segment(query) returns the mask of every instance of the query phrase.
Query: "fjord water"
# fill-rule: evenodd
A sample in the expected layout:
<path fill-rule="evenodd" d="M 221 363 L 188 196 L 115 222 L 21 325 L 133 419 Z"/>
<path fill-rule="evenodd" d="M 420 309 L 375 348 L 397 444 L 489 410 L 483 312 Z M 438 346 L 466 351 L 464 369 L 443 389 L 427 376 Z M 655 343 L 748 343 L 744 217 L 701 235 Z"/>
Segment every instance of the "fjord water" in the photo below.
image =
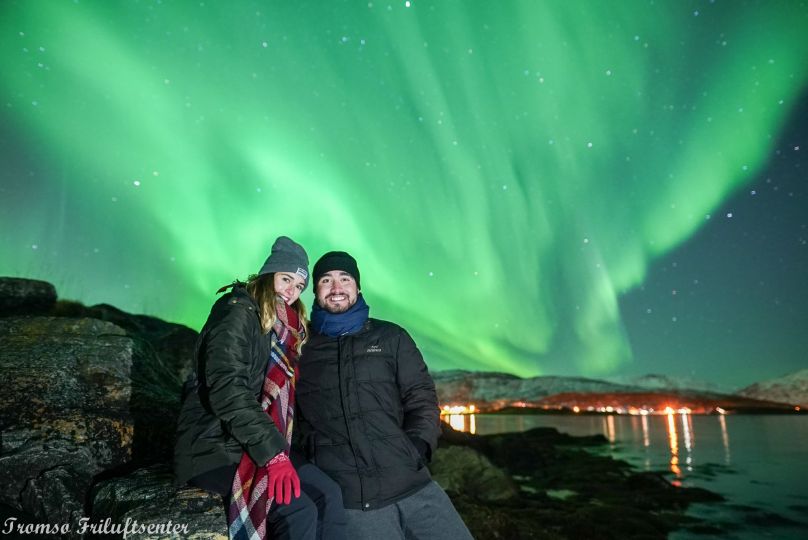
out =
<path fill-rule="evenodd" d="M 640 416 L 610 415 L 473 415 L 445 418 L 454 428 L 480 435 L 527 430 L 536 427 L 552 427 L 572 435 L 603 434 L 610 443 L 597 451 L 625 460 L 640 470 L 661 471 L 676 485 L 702 487 L 721 494 L 727 499 L 725 503 L 693 505 L 687 513 L 719 526 L 726 531 L 718 536 L 679 531 L 670 536 L 671 540 L 725 538 L 748 540 L 762 538 L 791 539 L 808 539 L 808 415 L 716 415 L 702 416 L 674 413 L 669 415 Z"/>

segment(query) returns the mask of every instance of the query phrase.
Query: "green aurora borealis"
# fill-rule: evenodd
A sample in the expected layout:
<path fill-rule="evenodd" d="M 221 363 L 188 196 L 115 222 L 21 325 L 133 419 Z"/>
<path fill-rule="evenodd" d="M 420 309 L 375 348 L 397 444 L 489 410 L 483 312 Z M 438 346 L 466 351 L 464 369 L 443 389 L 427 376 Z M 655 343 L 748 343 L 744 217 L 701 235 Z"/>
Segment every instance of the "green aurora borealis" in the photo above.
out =
<path fill-rule="evenodd" d="M 578 374 L 595 377 L 619 373 L 635 361 L 619 298 L 644 284 L 650 269 L 717 217 L 708 219 L 766 168 L 778 138 L 805 93 L 808 76 L 808 6 L 799 2 L 657 1 L 531 1 L 293 2 L 115 2 L 5 1 L 0 8 L 0 91 L 3 127 L 0 274 L 48 279 L 63 297 L 152 314 L 199 329 L 219 286 L 258 270 L 275 236 L 286 233 L 307 247 L 312 263 L 327 249 L 346 249 L 358 258 L 371 315 L 398 322 L 412 333 L 433 369 L 501 370 L 521 375 Z M 709 336 L 699 344 L 707 356 L 719 357 Z"/>

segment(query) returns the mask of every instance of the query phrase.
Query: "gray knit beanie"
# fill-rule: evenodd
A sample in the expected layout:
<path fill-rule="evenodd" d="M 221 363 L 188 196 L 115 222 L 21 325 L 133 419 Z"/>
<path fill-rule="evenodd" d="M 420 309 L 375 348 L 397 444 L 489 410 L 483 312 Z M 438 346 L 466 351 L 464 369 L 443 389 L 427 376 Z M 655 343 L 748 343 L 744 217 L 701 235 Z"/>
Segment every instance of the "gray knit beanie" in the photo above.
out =
<path fill-rule="evenodd" d="M 304 279 L 304 288 L 307 287 L 309 281 L 308 258 L 304 248 L 286 236 L 279 236 L 275 241 L 273 245 L 269 256 L 257 274 L 260 275 L 277 272 L 287 272 L 295 274 Z"/>

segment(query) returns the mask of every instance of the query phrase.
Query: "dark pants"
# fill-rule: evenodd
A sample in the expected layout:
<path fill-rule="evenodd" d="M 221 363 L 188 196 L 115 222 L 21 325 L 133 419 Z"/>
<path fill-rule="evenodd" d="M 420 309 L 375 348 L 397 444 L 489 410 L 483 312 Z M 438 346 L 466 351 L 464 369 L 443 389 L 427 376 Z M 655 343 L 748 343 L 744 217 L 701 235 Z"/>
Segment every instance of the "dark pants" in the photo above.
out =
<path fill-rule="evenodd" d="M 338 485 L 318 468 L 293 454 L 291 458 L 301 482 L 301 496 L 293 499 L 289 505 L 273 503 L 267 518 L 268 537 L 275 539 L 294 540 L 346 540 L 346 519 L 343 507 L 341 491 Z M 188 482 L 198 487 L 221 494 L 225 497 L 225 508 L 229 507 L 230 491 L 237 466 L 224 467 L 194 478 Z"/>
<path fill-rule="evenodd" d="M 473 540 L 472 536 L 443 489 L 436 482 L 432 481 L 423 488 L 413 494 L 390 505 L 370 511 L 346 509 L 348 523 L 347 530 L 352 540 Z"/>

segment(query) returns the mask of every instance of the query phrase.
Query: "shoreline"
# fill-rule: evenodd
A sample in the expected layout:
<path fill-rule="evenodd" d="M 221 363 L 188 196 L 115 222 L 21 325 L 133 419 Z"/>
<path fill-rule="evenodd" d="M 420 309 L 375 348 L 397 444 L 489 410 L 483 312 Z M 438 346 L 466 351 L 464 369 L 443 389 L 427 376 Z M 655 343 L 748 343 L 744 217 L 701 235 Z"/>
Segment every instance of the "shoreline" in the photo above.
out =
<path fill-rule="evenodd" d="M 524 432 L 487 435 L 473 435 L 455 431 L 444 423 L 441 441 L 432 465 L 433 476 L 447 491 L 477 540 L 501 538 L 532 538 L 551 539 L 584 538 L 665 538 L 674 531 L 719 534 L 721 530 L 698 518 L 686 515 L 687 508 L 694 503 L 715 503 L 727 501 L 723 496 L 703 488 L 674 486 L 661 472 L 640 472 L 629 462 L 588 451 L 608 444 L 608 440 L 601 435 L 575 437 L 552 428 L 535 428 Z"/>

